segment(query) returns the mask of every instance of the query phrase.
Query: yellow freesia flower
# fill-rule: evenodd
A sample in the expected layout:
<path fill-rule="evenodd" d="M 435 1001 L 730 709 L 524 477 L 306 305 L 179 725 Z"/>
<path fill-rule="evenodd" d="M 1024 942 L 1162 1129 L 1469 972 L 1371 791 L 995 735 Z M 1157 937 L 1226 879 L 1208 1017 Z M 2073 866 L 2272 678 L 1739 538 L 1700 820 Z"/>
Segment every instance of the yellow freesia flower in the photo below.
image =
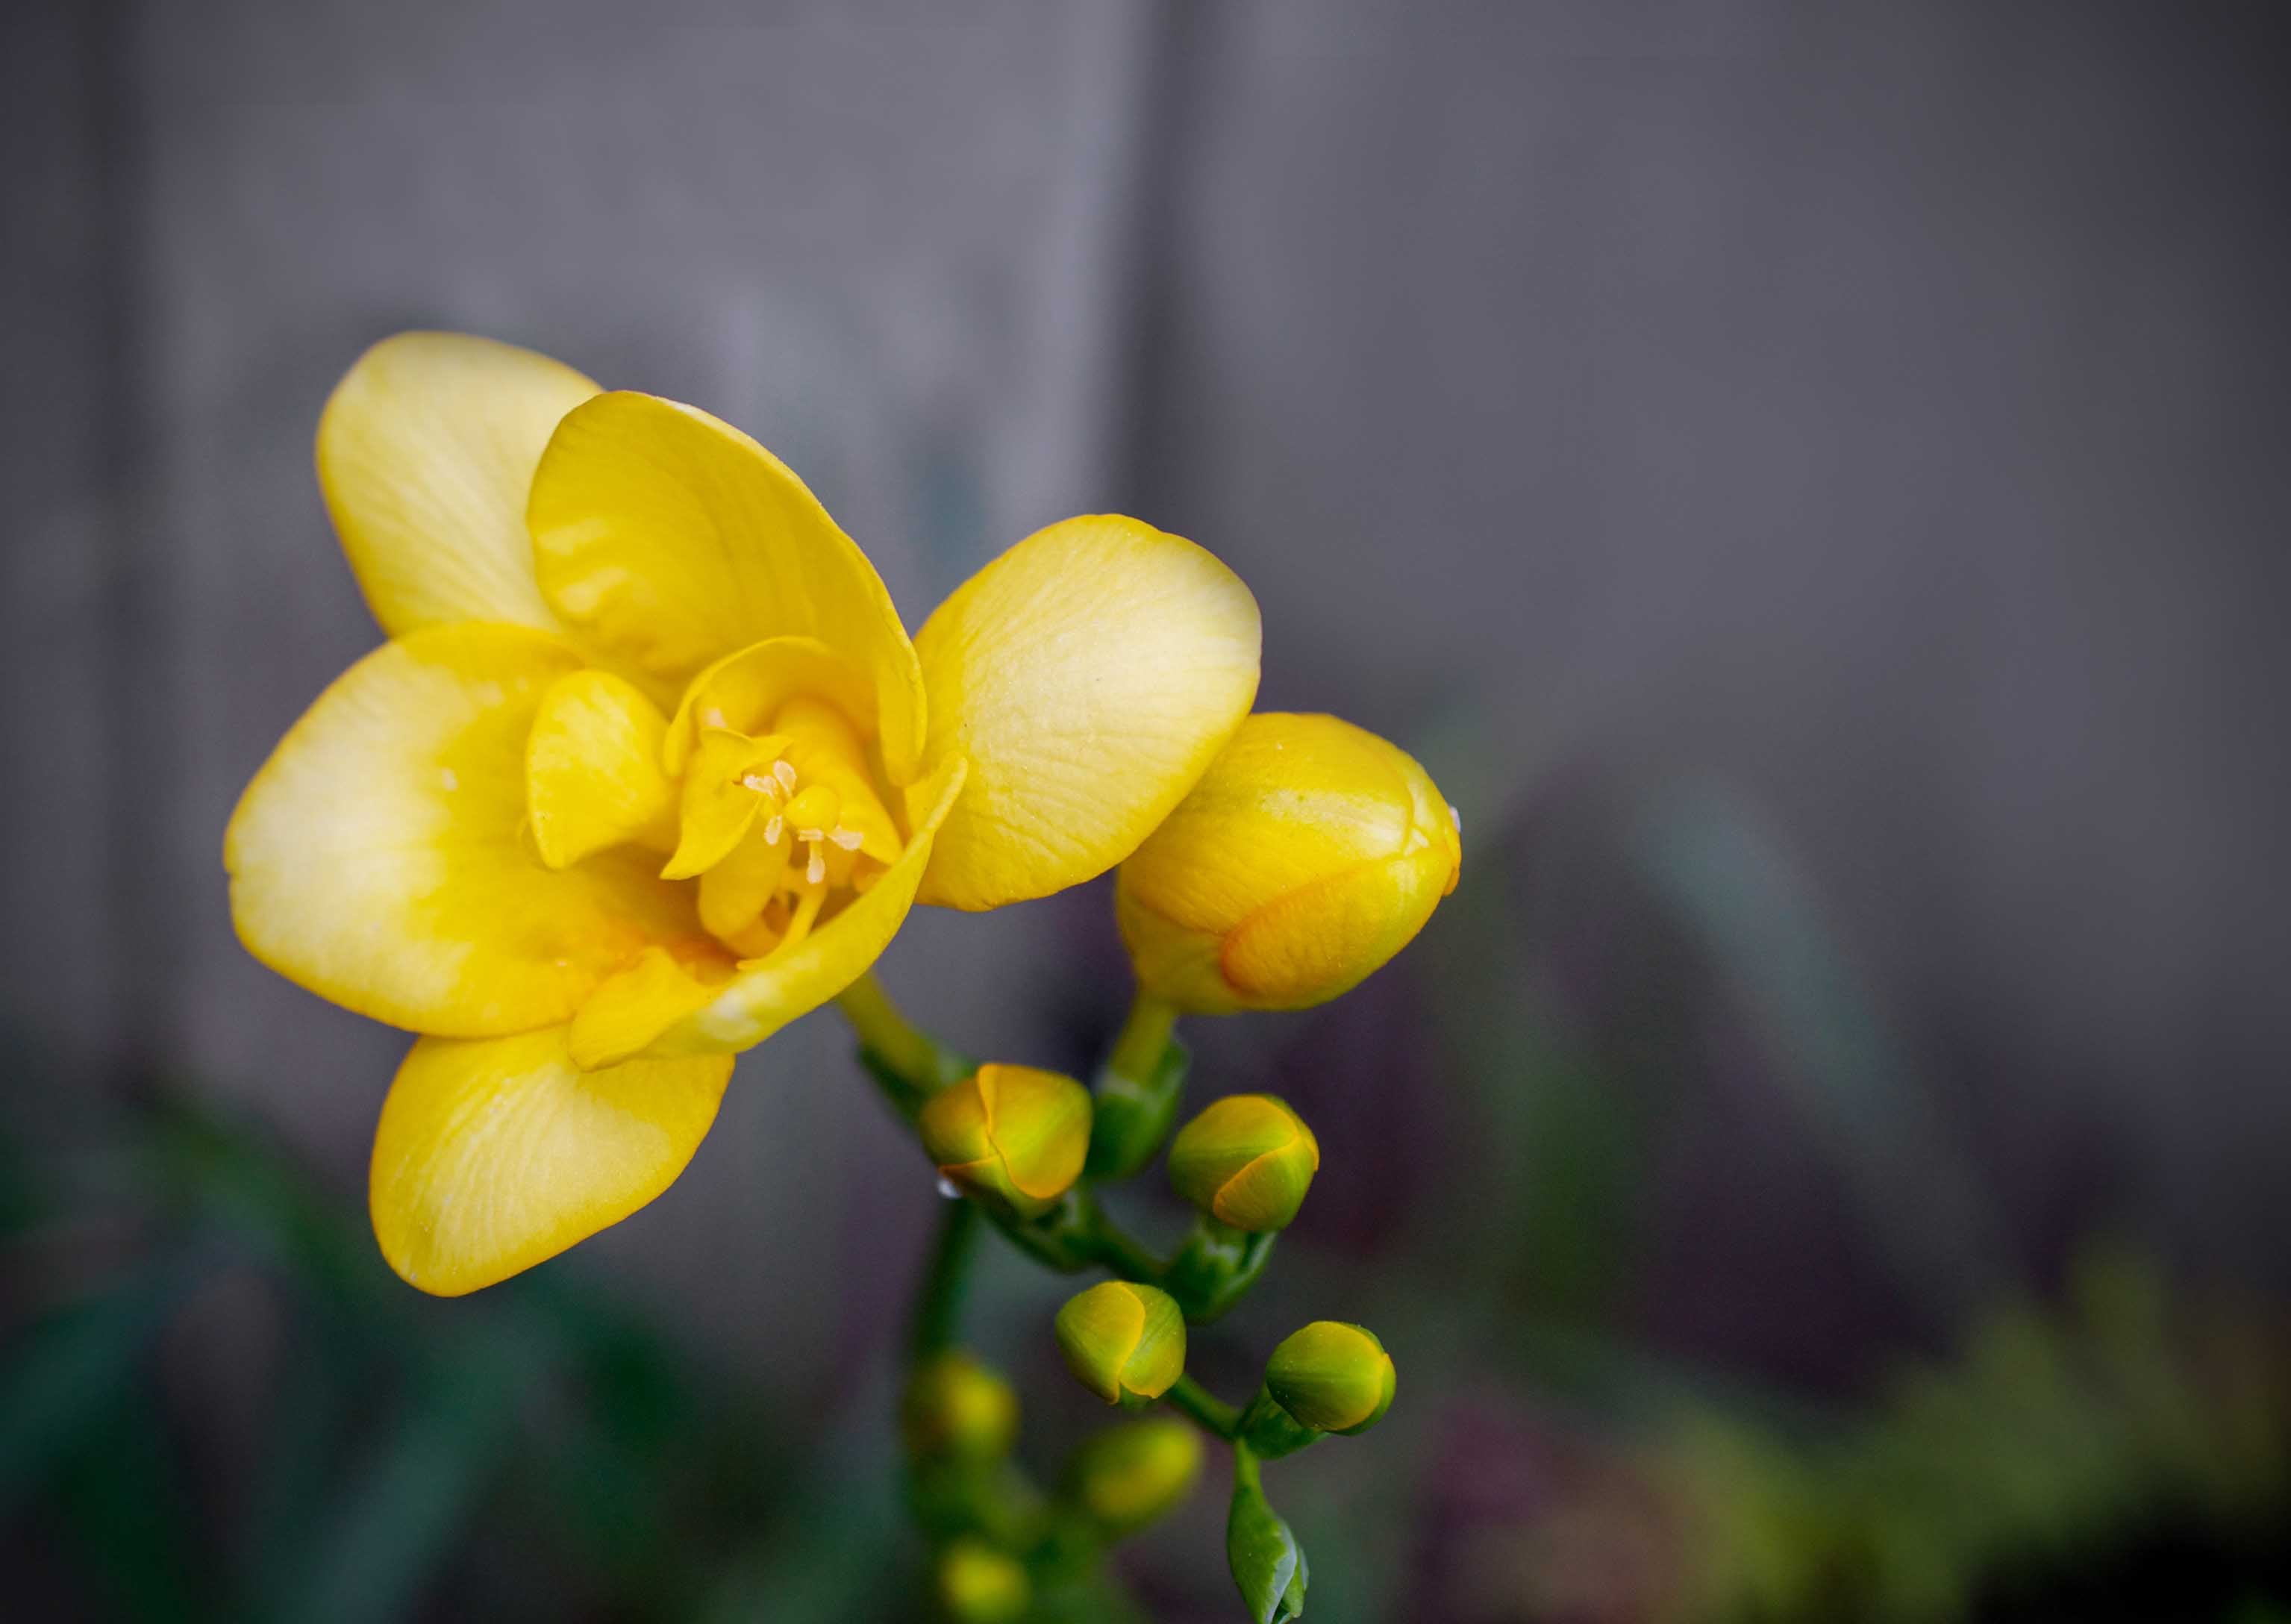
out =
<path fill-rule="evenodd" d="M 345 551 L 389 641 L 340 678 L 294 726 L 245 791 L 225 835 L 235 924 L 249 952 L 306 989 L 420 1035 L 383 1105 L 371 1175 L 372 1216 L 385 1256 L 409 1282 L 444 1295 L 482 1287 L 553 1255 L 651 1200 L 686 1166 L 713 1118 L 736 1054 L 836 995 L 874 961 L 916 900 L 977 910 L 1050 894 L 1118 864 L 1179 801 L 1249 712 L 1258 678 L 1259 617 L 1247 588 L 1202 549 L 1125 517 L 1086 517 L 1052 526 L 1012 547 L 955 592 L 912 639 L 872 565 L 789 469 L 743 433 L 690 406 L 599 386 L 546 357 L 467 335 L 406 334 L 370 350 L 336 388 L 318 426 L 318 472 Z"/>

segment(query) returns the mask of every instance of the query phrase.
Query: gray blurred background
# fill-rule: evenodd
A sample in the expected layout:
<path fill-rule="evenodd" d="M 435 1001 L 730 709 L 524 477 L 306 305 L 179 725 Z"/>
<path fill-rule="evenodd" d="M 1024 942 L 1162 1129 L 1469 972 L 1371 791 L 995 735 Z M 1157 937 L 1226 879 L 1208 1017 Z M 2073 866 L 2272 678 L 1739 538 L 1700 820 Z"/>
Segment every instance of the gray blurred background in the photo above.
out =
<path fill-rule="evenodd" d="M 311 696 L 378 639 L 321 510 L 309 443 L 326 391 L 366 343 L 404 326 L 460 327 L 545 350 L 601 380 L 702 404 L 781 452 L 874 558 L 911 623 L 995 551 L 1071 512 L 1117 508 L 1202 542 L 1247 579 L 1265 608 L 1265 706 L 1337 711 L 1418 752 L 1464 816 L 1465 886 L 1396 969 L 1319 1015 L 1196 1025 L 1197 1090 L 1276 1085 L 1321 1127 L 1327 1166 L 1279 1284 L 1232 1323 L 1226 1387 L 1295 1319 L 1389 1315 L 1410 1423 L 1289 1472 L 1321 1618 L 1656 1618 L 1627 1576 L 1671 1569 L 1611 1531 L 1582 1584 L 1553 1588 L 1545 1491 L 1455 1485 L 1565 1480 L 1547 1436 L 1636 1435 L 1597 1395 L 1646 1361 L 1825 1405 L 1877 1405 L 1901 1360 L 1951 1361 L 1997 1302 L 2050 1303 L 2096 1236 L 2130 1248 L 2162 1293 L 2223 1290 L 2272 1324 L 2291 1286 L 2291 928 L 2286 410 L 2291 134 L 2269 9 L 2080 4 L 16 4 L 1 14 L 0 759 L 0 989 L 12 1153 L 43 1192 L 154 1113 L 190 1109 L 257 1144 L 356 1233 L 372 1125 L 404 1039 L 295 991 L 236 947 L 218 854 L 236 793 Z M 703 1395 L 736 1389 L 774 1462 L 694 1604 L 733 1616 L 888 1617 L 864 1582 L 906 1548 L 887 1497 L 823 1546 L 773 1492 L 873 1479 L 889 1348 L 935 1198 L 824 1013 L 744 1060 L 711 1139 L 667 1196 L 552 1269 L 658 1337 Z M 307 1351 L 261 1268 L 228 1260 L 171 1308 L 155 1378 L 190 1572 L 148 1596 L 237 1596 L 280 1386 Z M 919 918 L 882 968 L 912 1011 L 975 1050 L 1081 1069 L 1121 1015 L 1123 970 L 1103 885 L 1001 916 Z M 276 1616 L 638 1616 L 646 1608 L 501 1523 L 487 1457 L 399 1543 L 414 1553 L 353 1604 L 324 1586 L 350 1558 L 289 1556 Z M 10 1242 L 12 1306 L 27 1326 L 171 1228 L 103 1179 Z M 1041 1361 L 1053 1282 L 997 1271 L 974 1329 L 1022 1371 L 1049 1457 L 1088 1422 Z M 58 1616 L 109 1617 L 122 1603 L 26 1465 L 11 1550 Z M 1157 1617 L 1229 1617 L 1210 1492 L 1137 1560 Z M 426 1339 L 494 1323 L 483 1301 L 397 1306 Z M 1479 1518 L 1525 1533 L 1459 1556 L 1443 1542 Z"/>

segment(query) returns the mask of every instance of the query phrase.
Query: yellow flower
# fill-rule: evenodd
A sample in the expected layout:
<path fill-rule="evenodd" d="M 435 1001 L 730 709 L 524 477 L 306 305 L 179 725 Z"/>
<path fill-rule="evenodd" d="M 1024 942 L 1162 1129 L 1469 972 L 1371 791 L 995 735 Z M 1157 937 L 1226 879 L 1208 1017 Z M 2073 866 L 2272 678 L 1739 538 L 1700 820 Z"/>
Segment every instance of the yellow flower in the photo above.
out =
<path fill-rule="evenodd" d="M 1144 989 L 1180 1009 L 1198 1013 L 1307 1008 L 1347 992 L 1408 945 L 1458 880 L 1461 859 L 1459 820 L 1419 763 L 1380 737 L 1330 716 L 1267 713 L 1250 717 L 1176 810 L 1121 866 L 1116 892 L 1119 924 Z"/>
<path fill-rule="evenodd" d="M 247 787 L 225 836 L 235 923 L 250 953 L 309 991 L 420 1035 L 384 1105 L 371 1174 L 371 1210 L 384 1255 L 407 1281 L 441 1295 L 475 1290 L 551 1256 L 651 1200 L 683 1169 L 714 1117 L 733 1056 L 842 991 L 873 962 L 916 900 L 979 910 L 1052 893 L 1116 865 L 1176 806 L 1246 714 L 1257 687 L 1259 621 L 1247 588 L 1201 548 L 1127 518 L 1073 519 L 1027 537 L 960 588 L 911 640 L 875 569 L 791 471 L 748 437 L 695 407 L 598 386 L 546 357 L 469 336 L 410 333 L 376 345 L 342 379 L 320 420 L 317 463 L 330 513 L 388 642 L 322 694 Z"/>

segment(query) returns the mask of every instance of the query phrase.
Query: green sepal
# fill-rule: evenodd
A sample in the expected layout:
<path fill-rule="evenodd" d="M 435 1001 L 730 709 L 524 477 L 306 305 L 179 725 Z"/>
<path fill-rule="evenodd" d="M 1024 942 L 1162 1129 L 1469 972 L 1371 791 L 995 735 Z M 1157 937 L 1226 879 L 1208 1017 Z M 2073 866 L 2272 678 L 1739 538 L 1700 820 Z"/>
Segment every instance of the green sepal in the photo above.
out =
<path fill-rule="evenodd" d="M 1245 1444 L 1235 1449 L 1235 1483 L 1229 1509 L 1226 1539 L 1229 1567 L 1253 1624 L 1282 1624 L 1303 1615 L 1308 1572 L 1305 1553 L 1287 1524 L 1270 1507 L 1258 1482 L 1255 1461 Z"/>
<path fill-rule="evenodd" d="M 1328 1435 L 1306 1427 L 1290 1415 L 1262 1387 L 1238 1423 L 1240 1438 L 1261 1459 L 1277 1459 L 1307 1447 Z"/>
<path fill-rule="evenodd" d="M 1124 1068 L 1119 1054 L 1098 1071 L 1094 1089 L 1094 1114 L 1085 1175 L 1092 1179 L 1111 1180 L 1129 1178 L 1149 1162 L 1169 1136 L 1184 1090 L 1190 1066 L 1190 1051 L 1175 1036 L 1167 1039 L 1149 1066 L 1137 1075 Z"/>
<path fill-rule="evenodd" d="M 1190 1324 L 1209 1324 L 1222 1316 L 1246 1293 L 1262 1274 L 1269 1259 L 1276 1231 L 1249 1234 L 1205 1214 L 1197 1215 L 1193 1230 L 1169 1266 L 1163 1284 L 1182 1306 Z"/>

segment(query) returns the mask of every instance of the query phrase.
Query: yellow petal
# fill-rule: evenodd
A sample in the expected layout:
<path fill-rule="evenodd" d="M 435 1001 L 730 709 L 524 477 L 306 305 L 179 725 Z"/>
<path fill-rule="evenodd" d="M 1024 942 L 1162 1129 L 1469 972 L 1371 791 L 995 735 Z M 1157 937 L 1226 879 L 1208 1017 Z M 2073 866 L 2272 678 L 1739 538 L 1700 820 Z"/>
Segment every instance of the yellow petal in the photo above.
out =
<path fill-rule="evenodd" d="M 671 1025 L 710 1000 L 712 985 L 694 976 L 671 954 L 658 947 L 647 949 L 633 967 L 607 979 L 583 1002 L 569 1026 L 568 1049 L 574 1063 L 586 1071 L 613 1065 L 631 1058 Z M 730 969 L 728 958 L 720 961 L 724 972 Z M 713 985 L 720 985 L 724 976 L 719 973 Z"/>
<path fill-rule="evenodd" d="M 1450 887 L 1457 867 L 1448 851 L 1429 848 L 1402 856 L 1367 863 L 1311 884 L 1254 914 L 1225 942 L 1220 961 L 1224 981 L 1255 1009 L 1306 1008 L 1347 990 L 1387 962 L 1414 938 Z"/>
<path fill-rule="evenodd" d="M 417 1031 L 458 1037 L 494 1036 L 563 1022 L 602 978 L 633 961 L 647 943 L 704 942 L 684 888 L 661 882 L 640 856 L 615 850 L 559 872 L 543 865 L 526 840 L 525 744 L 543 692 L 578 666 L 578 656 L 557 638 L 507 626 L 465 625 L 414 633 L 368 655 L 334 682 L 287 735 L 243 795 L 225 837 L 235 924 L 251 953 L 299 985 L 366 1015 Z"/>
<path fill-rule="evenodd" d="M 792 471 L 750 438 L 700 410 L 637 392 L 597 396 L 565 417 L 536 471 L 527 515 L 542 591 L 560 616 L 655 679 L 684 682 L 717 660 L 761 639 L 789 636 L 814 639 L 856 668 L 872 685 L 887 771 L 902 784 L 914 777 L 924 724 L 922 686 L 912 647 L 877 572 Z"/>
<path fill-rule="evenodd" d="M 843 991 L 880 955 L 907 916 L 935 837 L 966 779 L 966 765 L 959 760 L 947 765 L 927 787 L 932 792 L 928 811 L 896 862 L 839 913 L 792 947 L 742 965 L 735 977 L 705 1005 L 662 1034 L 644 1052 L 652 1058 L 744 1050 Z"/>
<path fill-rule="evenodd" d="M 728 1057 L 636 1063 L 589 1073 L 576 1069 L 567 1056 L 565 1028 L 474 1041 L 424 1038 L 416 1042 L 390 1088 L 378 1126 L 370 1173 L 370 1210 L 377 1239 L 390 1265 L 410 1284 L 443 1297 L 468 1293 L 542 1262 L 639 1209 L 667 1187 L 687 1163 L 714 1119 L 733 1065 Z"/>
<path fill-rule="evenodd" d="M 394 636 L 435 625 L 476 621 L 559 628 L 536 583 L 524 514 L 534 471 L 552 431 L 567 412 L 599 391 L 592 381 L 544 356 L 478 337 L 414 331 L 386 339 L 365 353 L 337 386 L 321 415 L 316 461 L 322 490 L 350 561 L 378 622 Z"/>
<path fill-rule="evenodd" d="M 605 848 L 646 835 L 674 844 L 675 790 L 659 767 L 666 722 L 656 706 L 630 682 L 604 671 L 584 669 L 560 679 L 543 694 L 527 742 L 526 758 L 528 810 L 535 845 L 544 864 L 563 868 Z"/>
<path fill-rule="evenodd" d="M 959 756 L 971 760 L 969 788 L 946 821 L 920 894 L 926 902 L 977 910 L 1047 895 L 1098 875 L 1124 859 L 1182 798 L 1248 712 L 1258 686 L 1260 631 L 1257 603 L 1239 579 L 1204 550 L 1133 519 L 1107 515 L 1069 519 L 1028 537 L 985 567 L 936 611 L 917 638 L 932 720 L 928 764 Z"/>

